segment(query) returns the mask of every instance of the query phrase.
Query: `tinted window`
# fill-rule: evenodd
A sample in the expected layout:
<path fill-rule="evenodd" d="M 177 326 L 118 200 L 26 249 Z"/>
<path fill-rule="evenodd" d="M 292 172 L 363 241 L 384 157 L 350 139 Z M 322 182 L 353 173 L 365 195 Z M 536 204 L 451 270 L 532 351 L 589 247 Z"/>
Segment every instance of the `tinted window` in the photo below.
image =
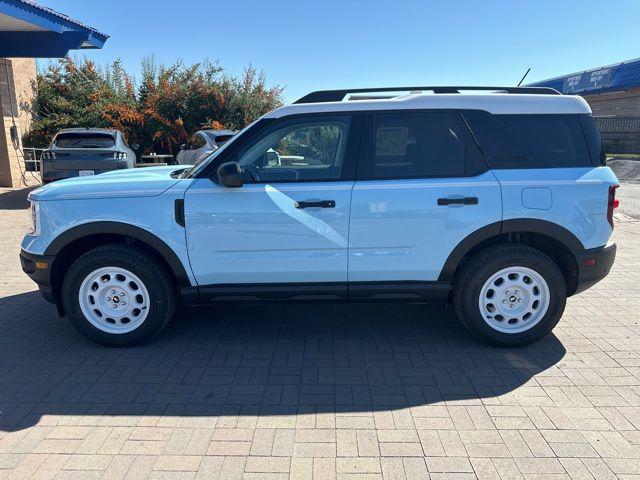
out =
<path fill-rule="evenodd" d="M 579 119 L 581 123 L 588 147 L 591 155 L 592 165 L 596 166 L 606 164 L 606 152 L 604 151 L 600 132 L 595 122 L 594 118 L 590 115 L 579 115 Z"/>
<path fill-rule="evenodd" d="M 591 166 L 591 161 L 580 122 L 577 115 L 552 114 L 496 115 L 481 111 L 465 111 L 464 114 L 491 168 L 538 168 Z"/>
<path fill-rule="evenodd" d="M 109 134 L 72 132 L 58 134 L 55 141 L 55 146 L 59 148 L 112 148 L 115 144 L 115 140 L 113 136 Z"/>
<path fill-rule="evenodd" d="M 219 146 L 221 146 L 229 140 L 235 135 L 235 133 L 223 134 L 221 133 L 205 131 L 204 133 L 206 134 L 210 141 Z"/>
<path fill-rule="evenodd" d="M 458 113 L 457 112 L 433 112 L 379 113 L 374 116 L 372 137 L 370 141 L 373 145 L 369 146 L 374 162 L 366 162 L 359 174 L 359 178 L 373 178 L 377 179 L 463 176 L 479 172 L 483 167 L 479 154 Z"/>
<path fill-rule="evenodd" d="M 190 142 L 190 149 L 198 149 L 204 147 L 206 143 L 204 138 L 200 135 L 198 134 L 194 134 L 191 139 Z"/>
<path fill-rule="evenodd" d="M 220 146 L 227 142 L 227 141 L 233 137 L 233 135 L 218 135 L 214 140 L 216 144 Z"/>
<path fill-rule="evenodd" d="M 303 181 L 314 180 L 340 180 L 347 144 L 350 121 L 349 117 L 337 117 L 320 120 L 303 119 L 285 122 L 285 125 L 269 132 L 240 155 L 238 160 L 246 181 L 251 182 Z"/>

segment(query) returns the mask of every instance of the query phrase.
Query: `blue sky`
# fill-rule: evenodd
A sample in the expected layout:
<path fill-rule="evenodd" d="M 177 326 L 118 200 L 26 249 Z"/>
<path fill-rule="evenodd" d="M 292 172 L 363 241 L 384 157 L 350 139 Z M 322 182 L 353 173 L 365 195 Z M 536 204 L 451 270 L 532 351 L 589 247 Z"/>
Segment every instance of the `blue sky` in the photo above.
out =
<path fill-rule="evenodd" d="M 600 0 L 504 0 L 395 1 L 273 0 L 268 1 L 116 0 L 39 0 L 45 5 L 84 22 L 111 36 L 102 51 L 89 51 L 86 56 L 102 64 L 120 57 L 128 71 L 138 74 L 141 57 L 153 54 L 159 62 L 170 63 L 177 59 L 192 63 L 207 58 L 218 61 L 229 73 L 239 73 L 250 63 L 265 71 L 269 84 L 285 86 L 284 98 L 290 102 L 312 90 L 344 87 L 461 84 L 516 84 L 528 66 L 533 68 L 527 81 L 534 81 L 616 62 L 640 56 L 640 0 L 618 0 L 607 2 Z"/>

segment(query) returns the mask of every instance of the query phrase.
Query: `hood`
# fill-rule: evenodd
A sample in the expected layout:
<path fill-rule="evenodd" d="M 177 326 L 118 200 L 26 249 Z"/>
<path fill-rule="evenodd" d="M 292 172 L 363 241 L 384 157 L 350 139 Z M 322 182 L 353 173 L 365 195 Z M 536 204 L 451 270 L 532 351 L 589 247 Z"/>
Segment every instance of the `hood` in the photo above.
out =
<path fill-rule="evenodd" d="M 93 176 L 77 177 L 57 181 L 34 190 L 29 195 L 30 200 L 40 201 L 107 198 L 138 197 L 149 197 L 159 195 L 178 182 L 186 181 L 171 177 L 172 172 L 190 167 L 181 165 L 177 166 L 145 167 L 141 168 L 116 170 Z"/>

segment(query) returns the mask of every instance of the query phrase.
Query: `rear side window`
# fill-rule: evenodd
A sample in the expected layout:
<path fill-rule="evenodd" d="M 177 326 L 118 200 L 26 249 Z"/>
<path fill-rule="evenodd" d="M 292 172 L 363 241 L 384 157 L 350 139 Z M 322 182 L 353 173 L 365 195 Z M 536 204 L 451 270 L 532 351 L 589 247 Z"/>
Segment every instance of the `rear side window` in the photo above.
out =
<path fill-rule="evenodd" d="M 198 134 L 194 134 L 191 139 L 190 142 L 190 149 L 198 149 L 204 147 L 206 143 L 204 138 L 200 135 Z"/>
<path fill-rule="evenodd" d="M 234 136 L 235 135 L 209 135 L 209 138 L 213 140 L 213 141 L 217 146 L 221 146 Z"/>
<path fill-rule="evenodd" d="M 595 122 L 594 118 L 590 115 L 579 115 L 579 119 L 584 133 L 591 156 L 592 163 L 594 166 L 606 164 L 606 152 L 604 151 L 600 132 Z"/>
<path fill-rule="evenodd" d="M 481 157 L 458 112 L 442 111 L 434 112 L 378 113 L 373 116 L 372 130 L 365 141 L 365 155 L 358 173 L 359 179 L 386 179 L 411 178 L 452 177 L 470 175 L 485 169 Z"/>
<path fill-rule="evenodd" d="M 111 134 L 68 132 L 70 133 L 62 133 L 58 134 L 55 140 L 55 146 L 59 148 L 110 148 L 115 146 L 115 139 Z"/>
<path fill-rule="evenodd" d="M 578 115 L 566 114 L 552 114 L 494 115 L 484 111 L 474 110 L 463 113 L 483 152 L 490 167 L 494 169 L 521 168 L 564 168 L 593 166 Z"/>

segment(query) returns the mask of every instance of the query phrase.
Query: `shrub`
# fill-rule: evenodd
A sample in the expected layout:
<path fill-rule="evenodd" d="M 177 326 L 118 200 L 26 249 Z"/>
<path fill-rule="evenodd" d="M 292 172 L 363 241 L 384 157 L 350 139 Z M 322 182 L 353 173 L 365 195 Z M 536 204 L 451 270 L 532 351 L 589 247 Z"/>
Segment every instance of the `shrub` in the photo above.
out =
<path fill-rule="evenodd" d="M 282 87 L 267 87 L 265 75 L 250 66 L 238 77 L 225 74 L 218 64 L 207 61 L 188 66 L 179 61 L 169 66 L 156 63 L 152 56 L 142 60 L 142 77 L 138 87 L 119 60 L 103 68 L 86 59 L 78 61 L 68 58 L 48 64 L 38 72 L 36 105 L 31 130 L 24 136 L 23 143 L 31 147 L 46 147 L 55 133 L 61 129 L 73 127 L 92 127 L 115 128 L 121 130 L 130 142 L 141 145 L 141 152 L 175 153 L 194 131 L 204 128 L 216 128 L 239 129 L 265 113 L 282 104 Z"/>

